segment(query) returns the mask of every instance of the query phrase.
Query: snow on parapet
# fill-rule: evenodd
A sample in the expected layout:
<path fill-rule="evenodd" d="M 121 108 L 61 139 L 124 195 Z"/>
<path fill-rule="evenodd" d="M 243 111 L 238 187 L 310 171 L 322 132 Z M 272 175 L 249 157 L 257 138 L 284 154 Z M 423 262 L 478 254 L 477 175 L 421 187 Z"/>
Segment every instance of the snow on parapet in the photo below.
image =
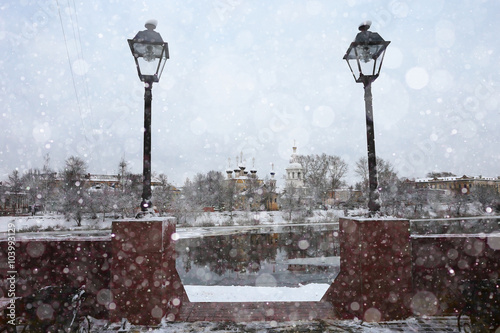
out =
<path fill-rule="evenodd" d="M 390 216 L 376 215 L 378 216 L 370 217 L 347 217 L 344 219 L 350 219 L 362 222 L 375 221 L 407 221 L 408 219 L 401 218 L 399 217 Z"/>

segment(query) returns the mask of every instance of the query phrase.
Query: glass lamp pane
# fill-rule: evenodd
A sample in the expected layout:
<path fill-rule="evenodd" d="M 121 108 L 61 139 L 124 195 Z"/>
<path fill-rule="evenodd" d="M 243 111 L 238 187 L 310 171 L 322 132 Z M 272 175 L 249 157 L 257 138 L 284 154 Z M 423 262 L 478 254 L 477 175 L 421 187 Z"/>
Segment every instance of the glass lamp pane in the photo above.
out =
<path fill-rule="evenodd" d="M 134 49 L 134 55 L 137 57 L 142 57 L 147 61 L 153 61 L 155 57 L 156 58 L 160 58 L 162 54 L 163 49 L 163 45 L 154 45 L 147 43 L 143 43 L 135 42 L 133 47 Z"/>
<path fill-rule="evenodd" d="M 141 57 L 137 58 L 137 59 L 140 69 L 142 75 L 153 75 L 157 74 L 158 65 L 160 58 L 153 58 L 149 61 L 145 59 L 147 58 Z"/>
<path fill-rule="evenodd" d="M 358 62 L 356 58 L 346 58 L 348 65 L 352 72 L 356 80 L 360 77 L 360 69 L 358 65 Z"/>
<path fill-rule="evenodd" d="M 380 55 L 380 51 L 383 47 L 383 45 L 359 45 L 356 47 L 356 51 L 359 56 L 360 60 L 361 61 L 365 63 L 375 59 Z"/>
<path fill-rule="evenodd" d="M 366 62 L 362 59 L 364 58 L 360 58 L 359 65 L 361 67 L 360 71 L 362 72 L 359 74 L 362 74 L 366 76 L 374 75 L 377 73 L 374 73 L 374 60 L 370 58 L 369 61 Z"/>

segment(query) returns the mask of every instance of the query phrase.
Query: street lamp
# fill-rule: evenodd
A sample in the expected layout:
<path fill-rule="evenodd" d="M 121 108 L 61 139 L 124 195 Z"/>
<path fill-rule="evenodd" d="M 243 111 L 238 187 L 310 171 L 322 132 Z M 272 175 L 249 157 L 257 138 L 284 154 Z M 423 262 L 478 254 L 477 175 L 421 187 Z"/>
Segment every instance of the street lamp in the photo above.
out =
<path fill-rule="evenodd" d="M 157 25 L 157 20 L 148 20 L 145 25 L 146 30 L 138 32 L 136 36 L 132 39 L 127 39 L 136 64 L 138 75 L 141 81 L 145 83 L 144 108 L 144 142 L 143 165 L 143 188 L 141 206 L 141 210 L 143 214 L 149 211 L 152 206 L 151 199 L 152 194 L 151 187 L 151 114 L 152 86 L 154 82 L 159 82 L 164 67 L 167 59 L 169 58 L 168 45 L 162 38 L 158 32 L 154 31 Z"/>
<path fill-rule="evenodd" d="M 363 83 L 365 92 L 364 95 L 366 114 L 366 122 L 369 178 L 369 198 L 368 207 L 371 216 L 380 210 L 380 205 L 378 189 L 376 157 L 375 148 L 373 113 L 372 102 L 371 83 L 378 78 L 382 65 L 386 49 L 391 41 L 385 41 L 378 33 L 369 31 L 371 24 L 370 20 L 360 24 L 359 28 L 360 32 L 356 36 L 355 41 L 351 43 L 344 57 L 356 82 Z"/>

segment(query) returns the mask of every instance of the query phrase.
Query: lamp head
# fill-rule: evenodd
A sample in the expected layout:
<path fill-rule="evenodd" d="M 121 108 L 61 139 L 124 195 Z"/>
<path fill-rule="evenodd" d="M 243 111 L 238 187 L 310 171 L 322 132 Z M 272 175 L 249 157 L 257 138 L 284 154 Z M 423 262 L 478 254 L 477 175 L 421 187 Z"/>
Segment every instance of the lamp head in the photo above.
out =
<path fill-rule="evenodd" d="M 386 49 L 390 42 L 383 39 L 378 33 L 369 31 L 371 25 L 371 21 L 364 21 L 357 27 L 360 31 L 356 36 L 355 40 L 351 44 L 346 52 L 344 58 L 347 62 L 356 82 L 363 82 L 365 83 L 374 81 L 379 75 Z"/>
<path fill-rule="evenodd" d="M 148 30 L 139 31 L 133 39 L 129 39 L 128 42 L 135 61 L 139 77 L 141 81 L 149 83 L 158 82 L 162 73 L 166 61 L 169 57 L 168 50 L 168 44 L 164 42 L 160 34 L 154 30 L 158 24 L 156 19 L 146 21 L 145 26 Z"/>

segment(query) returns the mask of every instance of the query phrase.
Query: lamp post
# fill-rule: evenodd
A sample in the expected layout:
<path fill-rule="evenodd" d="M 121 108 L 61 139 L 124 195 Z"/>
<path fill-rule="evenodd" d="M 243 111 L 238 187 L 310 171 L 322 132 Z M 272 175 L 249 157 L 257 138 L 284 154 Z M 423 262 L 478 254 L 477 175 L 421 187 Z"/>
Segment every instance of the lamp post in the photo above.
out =
<path fill-rule="evenodd" d="M 151 187 L 151 116 L 152 86 L 154 82 L 159 82 L 164 67 L 167 59 L 169 58 L 168 45 L 162 38 L 158 32 L 154 31 L 157 25 L 157 20 L 148 20 L 145 25 L 146 30 L 139 31 L 133 39 L 128 39 L 129 46 L 134 57 L 139 78 L 145 84 L 144 107 L 144 133 L 143 168 L 143 188 L 141 206 L 142 215 L 148 212 L 152 206 L 151 199 L 152 194 Z"/>
<path fill-rule="evenodd" d="M 377 168 L 375 148 L 373 113 L 371 85 L 378 77 L 381 69 L 386 49 L 391 41 L 385 41 L 378 33 L 369 31 L 371 24 L 370 20 L 360 24 L 359 29 L 360 30 L 355 39 L 350 45 L 344 57 L 356 82 L 364 84 L 364 95 L 366 115 L 367 146 L 368 154 L 369 186 L 369 199 L 368 206 L 370 216 L 379 211 L 380 207 L 377 176 Z"/>

